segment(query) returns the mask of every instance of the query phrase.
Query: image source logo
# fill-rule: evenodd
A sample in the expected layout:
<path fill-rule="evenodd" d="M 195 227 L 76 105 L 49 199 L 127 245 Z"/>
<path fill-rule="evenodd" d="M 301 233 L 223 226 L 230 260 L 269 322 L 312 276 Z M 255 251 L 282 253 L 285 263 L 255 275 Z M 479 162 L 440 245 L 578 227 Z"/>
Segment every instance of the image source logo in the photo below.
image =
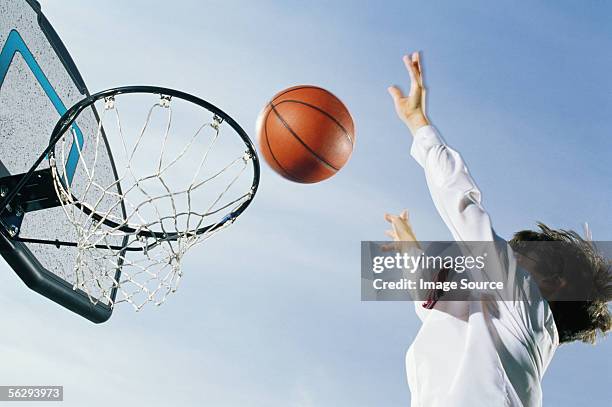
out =
<path fill-rule="evenodd" d="M 585 275 L 584 271 L 590 269 L 578 255 L 562 242 L 529 242 L 517 253 L 505 242 L 469 242 L 440 241 L 436 242 L 361 242 L 361 295 L 363 301 L 430 301 L 434 292 L 437 300 L 446 301 L 463 301 L 487 298 L 505 301 L 532 301 L 535 296 L 552 297 L 557 301 L 589 301 L 597 298 L 598 293 L 593 284 L 593 276 Z M 566 282 L 565 289 L 554 292 L 542 292 L 537 289 L 538 282 L 552 276 L 561 278 Z M 612 253 L 612 242 L 592 242 L 605 255 Z"/>

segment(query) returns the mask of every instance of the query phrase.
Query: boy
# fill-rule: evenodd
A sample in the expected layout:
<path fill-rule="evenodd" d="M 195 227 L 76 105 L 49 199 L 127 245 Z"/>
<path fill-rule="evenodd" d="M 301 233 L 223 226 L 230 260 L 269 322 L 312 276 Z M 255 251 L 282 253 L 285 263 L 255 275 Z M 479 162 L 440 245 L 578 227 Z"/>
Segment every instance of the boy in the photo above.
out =
<path fill-rule="evenodd" d="M 406 366 L 413 407 L 426 406 L 542 406 L 541 379 L 559 344 L 579 340 L 593 343 L 598 331 L 605 333 L 610 330 L 612 322 L 606 303 L 611 300 L 609 262 L 598 255 L 591 245 L 573 232 L 557 231 L 540 224 L 540 231 L 520 231 L 508 244 L 518 254 L 507 256 L 506 266 L 508 281 L 520 281 L 530 295 L 510 301 L 500 300 L 440 301 L 423 306 L 415 301 L 417 313 L 423 324 L 406 355 Z M 481 204 L 481 193 L 471 177 L 460 155 L 445 144 L 425 115 L 425 92 L 419 53 L 403 57 L 412 82 L 409 95 L 405 97 L 397 86 L 388 88 L 399 117 L 408 127 L 413 137 L 411 154 L 423 168 L 434 204 L 456 241 L 492 242 L 501 240 L 494 232 L 489 216 Z M 554 295 L 570 288 L 568 278 L 561 273 L 548 274 L 539 272 L 541 259 L 530 256 L 521 250 L 533 242 L 561 242 L 574 250 L 581 266 L 581 275 L 587 275 L 598 293 L 595 299 L 587 301 L 553 301 Z M 405 211 L 400 215 L 384 215 L 393 228 L 386 233 L 396 241 L 417 241 Z"/>

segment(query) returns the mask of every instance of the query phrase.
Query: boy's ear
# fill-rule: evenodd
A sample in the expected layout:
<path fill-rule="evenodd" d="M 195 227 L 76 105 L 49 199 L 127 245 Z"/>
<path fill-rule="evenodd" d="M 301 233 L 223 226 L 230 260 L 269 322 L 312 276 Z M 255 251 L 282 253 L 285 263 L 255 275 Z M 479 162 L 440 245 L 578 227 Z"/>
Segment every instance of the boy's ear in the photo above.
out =
<path fill-rule="evenodd" d="M 549 276 L 539 280 L 538 285 L 543 294 L 546 293 L 551 293 L 553 297 L 556 297 L 555 293 L 556 293 L 567 288 L 568 284 L 566 279 L 560 276 Z"/>

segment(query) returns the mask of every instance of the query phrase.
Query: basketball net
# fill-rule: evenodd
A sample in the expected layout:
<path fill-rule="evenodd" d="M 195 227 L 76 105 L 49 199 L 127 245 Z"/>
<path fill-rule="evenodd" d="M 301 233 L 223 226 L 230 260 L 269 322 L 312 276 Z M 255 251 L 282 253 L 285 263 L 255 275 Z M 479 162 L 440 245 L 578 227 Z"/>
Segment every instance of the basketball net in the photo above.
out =
<path fill-rule="evenodd" d="M 74 282 L 74 289 L 84 290 L 93 304 L 101 301 L 112 306 L 122 302 L 130 303 L 137 311 L 149 302 L 159 306 L 176 290 L 183 273 L 181 265 L 186 253 L 233 222 L 227 216 L 252 197 L 252 186 L 239 181 L 254 157 L 245 150 L 244 144 L 238 149 L 222 148 L 222 155 L 230 159 L 212 158 L 214 149 L 219 148 L 221 131 L 225 124 L 218 116 L 199 106 L 198 123 L 187 132 L 187 125 L 175 126 L 173 122 L 173 100 L 168 96 L 148 94 L 155 102 L 147 109 L 142 127 L 125 128 L 120 113 L 122 95 L 105 98 L 101 103 L 99 125 L 90 138 L 80 140 L 73 124 L 56 145 L 54 157 L 50 160 L 55 187 L 66 217 L 74 227 L 77 254 L 72 275 L 63 277 Z M 102 183 L 99 173 L 111 171 L 113 163 L 103 159 L 110 149 L 114 155 L 116 178 Z M 70 182 L 67 170 L 75 149 L 78 154 L 78 168 Z"/>

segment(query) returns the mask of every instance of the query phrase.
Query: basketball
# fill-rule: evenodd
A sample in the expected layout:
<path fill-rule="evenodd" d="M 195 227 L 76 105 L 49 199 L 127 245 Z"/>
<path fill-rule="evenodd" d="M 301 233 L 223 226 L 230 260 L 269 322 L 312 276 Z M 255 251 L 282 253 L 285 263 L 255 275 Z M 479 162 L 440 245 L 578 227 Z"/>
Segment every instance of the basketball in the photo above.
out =
<path fill-rule="evenodd" d="M 273 170 L 285 178 L 298 183 L 314 183 L 322 181 L 336 174 L 348 161 L 353 151 L 355 140 L 354 124 L 348 109 L 337 97 L 327 90 L 314 86 L 303 85 L 289 88 L 276 94 L 259 115 L 257 126 L 257 135 L 259 148 L 264 158 Z"/>

